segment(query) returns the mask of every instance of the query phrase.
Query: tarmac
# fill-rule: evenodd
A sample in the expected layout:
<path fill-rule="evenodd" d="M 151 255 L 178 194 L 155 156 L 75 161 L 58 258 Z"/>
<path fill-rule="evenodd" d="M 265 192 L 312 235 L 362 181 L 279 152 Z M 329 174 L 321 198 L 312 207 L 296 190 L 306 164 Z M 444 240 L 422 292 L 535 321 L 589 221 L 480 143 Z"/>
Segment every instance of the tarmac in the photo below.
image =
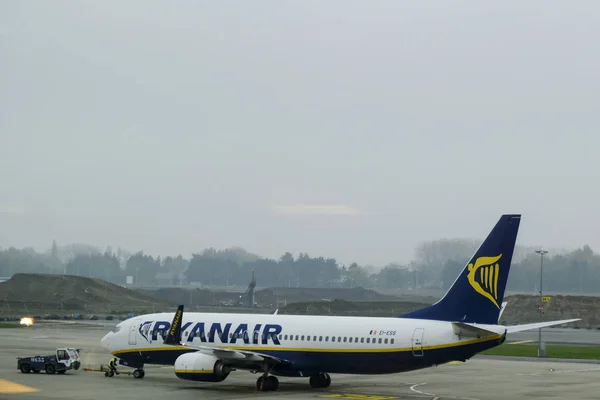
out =
<path fill-rule="evenodd" d="M 600 364 L 556 362 L 551 360 L 521 360 L 477 357 L 463 363 L 452 363 L 419 371 L 400 374 L 377 376 L 351 375 L 332 375 L 332 385 L 326 389 L 311 389 L 307 379 L 279 377 L 280 386 L 277 392 L 256 393 L 255 384 L 257 376 L 245 371 L 235 371 L 222 383 L 206 383 L 183 381 L 174 376 L 172 367 L 147 366 L 144 380 L 125 375 L 106 378 L 103 373 L 83 371 L 83 367 L 97 367 L 108 362 L 111 355 L 100 347 L 99 340 L 108 331 L 107 327 L 65 323 L 48 325 L 40 323 L 28 328 L 12 329 L 0 329 L 0 399 L 143 399 L 173 396 L 178 400 L 267 398 L 288 399 L 348 399 L 377 400 L 410 399 L 496 400 L 537 398 L 552 399 L 597 399 L 600 392 Z M 61 375 L 23 374 L 18 370 L 16 357 L 49 354 L 64 346 L 81 348 L 82 369 Z M 121 370 L 131 370 L 121 365 Z"/>

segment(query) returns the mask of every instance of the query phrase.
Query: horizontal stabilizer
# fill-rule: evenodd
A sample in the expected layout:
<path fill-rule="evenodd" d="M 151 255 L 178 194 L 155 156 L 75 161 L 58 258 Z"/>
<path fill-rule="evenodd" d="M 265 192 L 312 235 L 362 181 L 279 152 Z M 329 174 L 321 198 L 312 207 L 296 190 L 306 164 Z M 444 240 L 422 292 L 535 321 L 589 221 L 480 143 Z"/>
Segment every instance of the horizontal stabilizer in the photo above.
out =
<path fill-rule="evenodd" d="M 467 323 L 457 322 L 452 323 L 454 333 L 459 336 L 465 337 L 482 338 L 491 336 L 495 336 L 499 335 L 499 333 L 479 327 Z"/>
<path fill-rule="evenodd" d="M 581 320 L 580 318 L 578 319 L 574 319 L 555 321 L 542 322 L 538 323 L 525 324 L 519 325 L 507 326 L 507 333 L 513 333 L 530 330 L 553 326 L 565 324 Z"/>

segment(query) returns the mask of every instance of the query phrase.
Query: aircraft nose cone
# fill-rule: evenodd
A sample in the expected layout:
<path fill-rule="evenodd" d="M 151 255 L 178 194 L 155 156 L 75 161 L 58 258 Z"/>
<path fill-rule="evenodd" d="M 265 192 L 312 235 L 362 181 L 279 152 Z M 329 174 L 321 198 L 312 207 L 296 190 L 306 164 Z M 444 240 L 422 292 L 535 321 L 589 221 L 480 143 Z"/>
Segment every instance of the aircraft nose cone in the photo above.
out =
<path fill-rule="evenodd" d="M 101 340 L 100 342 L 103 349 L 104 348 L 106 350 L 111 351 L 110 337 L 112 334 L 112 332 L 110 332 L 104 336 Z"/>

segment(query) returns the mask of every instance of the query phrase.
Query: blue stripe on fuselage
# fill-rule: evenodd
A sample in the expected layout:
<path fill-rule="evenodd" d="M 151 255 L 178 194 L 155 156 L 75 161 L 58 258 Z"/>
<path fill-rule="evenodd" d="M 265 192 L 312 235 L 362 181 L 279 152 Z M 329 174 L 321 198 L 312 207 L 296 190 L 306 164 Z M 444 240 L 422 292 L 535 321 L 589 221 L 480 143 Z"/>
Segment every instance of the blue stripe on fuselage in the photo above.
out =
<path fill-rule="evenodd" d="M 349 352 L 324 351 L 320 352 L 289 350 L 262 350 L 258 352 L 293 362 L 293 366 L 280 365 L 275 367 L 272 372 L 275 375 L 297 376 L 297 371 L 302 371 L 304 376 L 319 372 L 353 374 L 381 374 L 405 372 L 420 369 L 453 361 L 467 359 L 478 353 L 494 347 L 504 342 L 504 337 L 495 337 L 484 341 L 462 345 L 432 348 L 423 350 L 422 356 L 417 356 L 410 350 L 403 350 L 395 352 L 388 352 L 375 350 L 368 352 Z M 170 348 L 161 348 L 156 350 L 144 349 L 139 352 L 126 351 L 112 353 L 124 361 L 131 364 L 151 364 L 174 365 L 175 361 L 181 354 L 198 351 L 192 349 Z"/>

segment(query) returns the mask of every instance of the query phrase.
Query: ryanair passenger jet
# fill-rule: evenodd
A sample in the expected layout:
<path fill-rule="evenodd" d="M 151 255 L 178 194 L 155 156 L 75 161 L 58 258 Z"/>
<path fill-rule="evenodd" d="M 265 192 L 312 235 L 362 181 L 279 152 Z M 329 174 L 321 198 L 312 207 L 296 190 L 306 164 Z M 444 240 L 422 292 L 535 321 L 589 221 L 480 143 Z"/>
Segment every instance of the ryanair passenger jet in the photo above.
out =
<path fill-rule="evenodd" d="M 569 323 L 580 319 L 575 319 L 510 326 L 498 325 L 506 285 L 520 222 L 521 215 L 503 215 L 443 298 L 431 306 L 397 317 L 385 318 L 363 317 L 209 313 L 183 312 L 183 305 L 174 313 L 161 313 L 139 316 L 122 322 L 101 340 L 102 346 L 120 359 L 120 364 L 135 368 L 134 377 L 144 378 L 143 364 L 173 365 L 176 376 L 183 379 L 208 382 L 222 382 L 234 370 L 244 370 L 261 374 L 256 383 L 258 391 L 278 390 L 278 377 L 308 377 L 312 388 L 325 388 L 331 384 L 330 373 L 351 374 L 389 374 L 415 370 L 455 361 L 465 361 L 478 353 L 502 344 L 510 333 Z"/>

